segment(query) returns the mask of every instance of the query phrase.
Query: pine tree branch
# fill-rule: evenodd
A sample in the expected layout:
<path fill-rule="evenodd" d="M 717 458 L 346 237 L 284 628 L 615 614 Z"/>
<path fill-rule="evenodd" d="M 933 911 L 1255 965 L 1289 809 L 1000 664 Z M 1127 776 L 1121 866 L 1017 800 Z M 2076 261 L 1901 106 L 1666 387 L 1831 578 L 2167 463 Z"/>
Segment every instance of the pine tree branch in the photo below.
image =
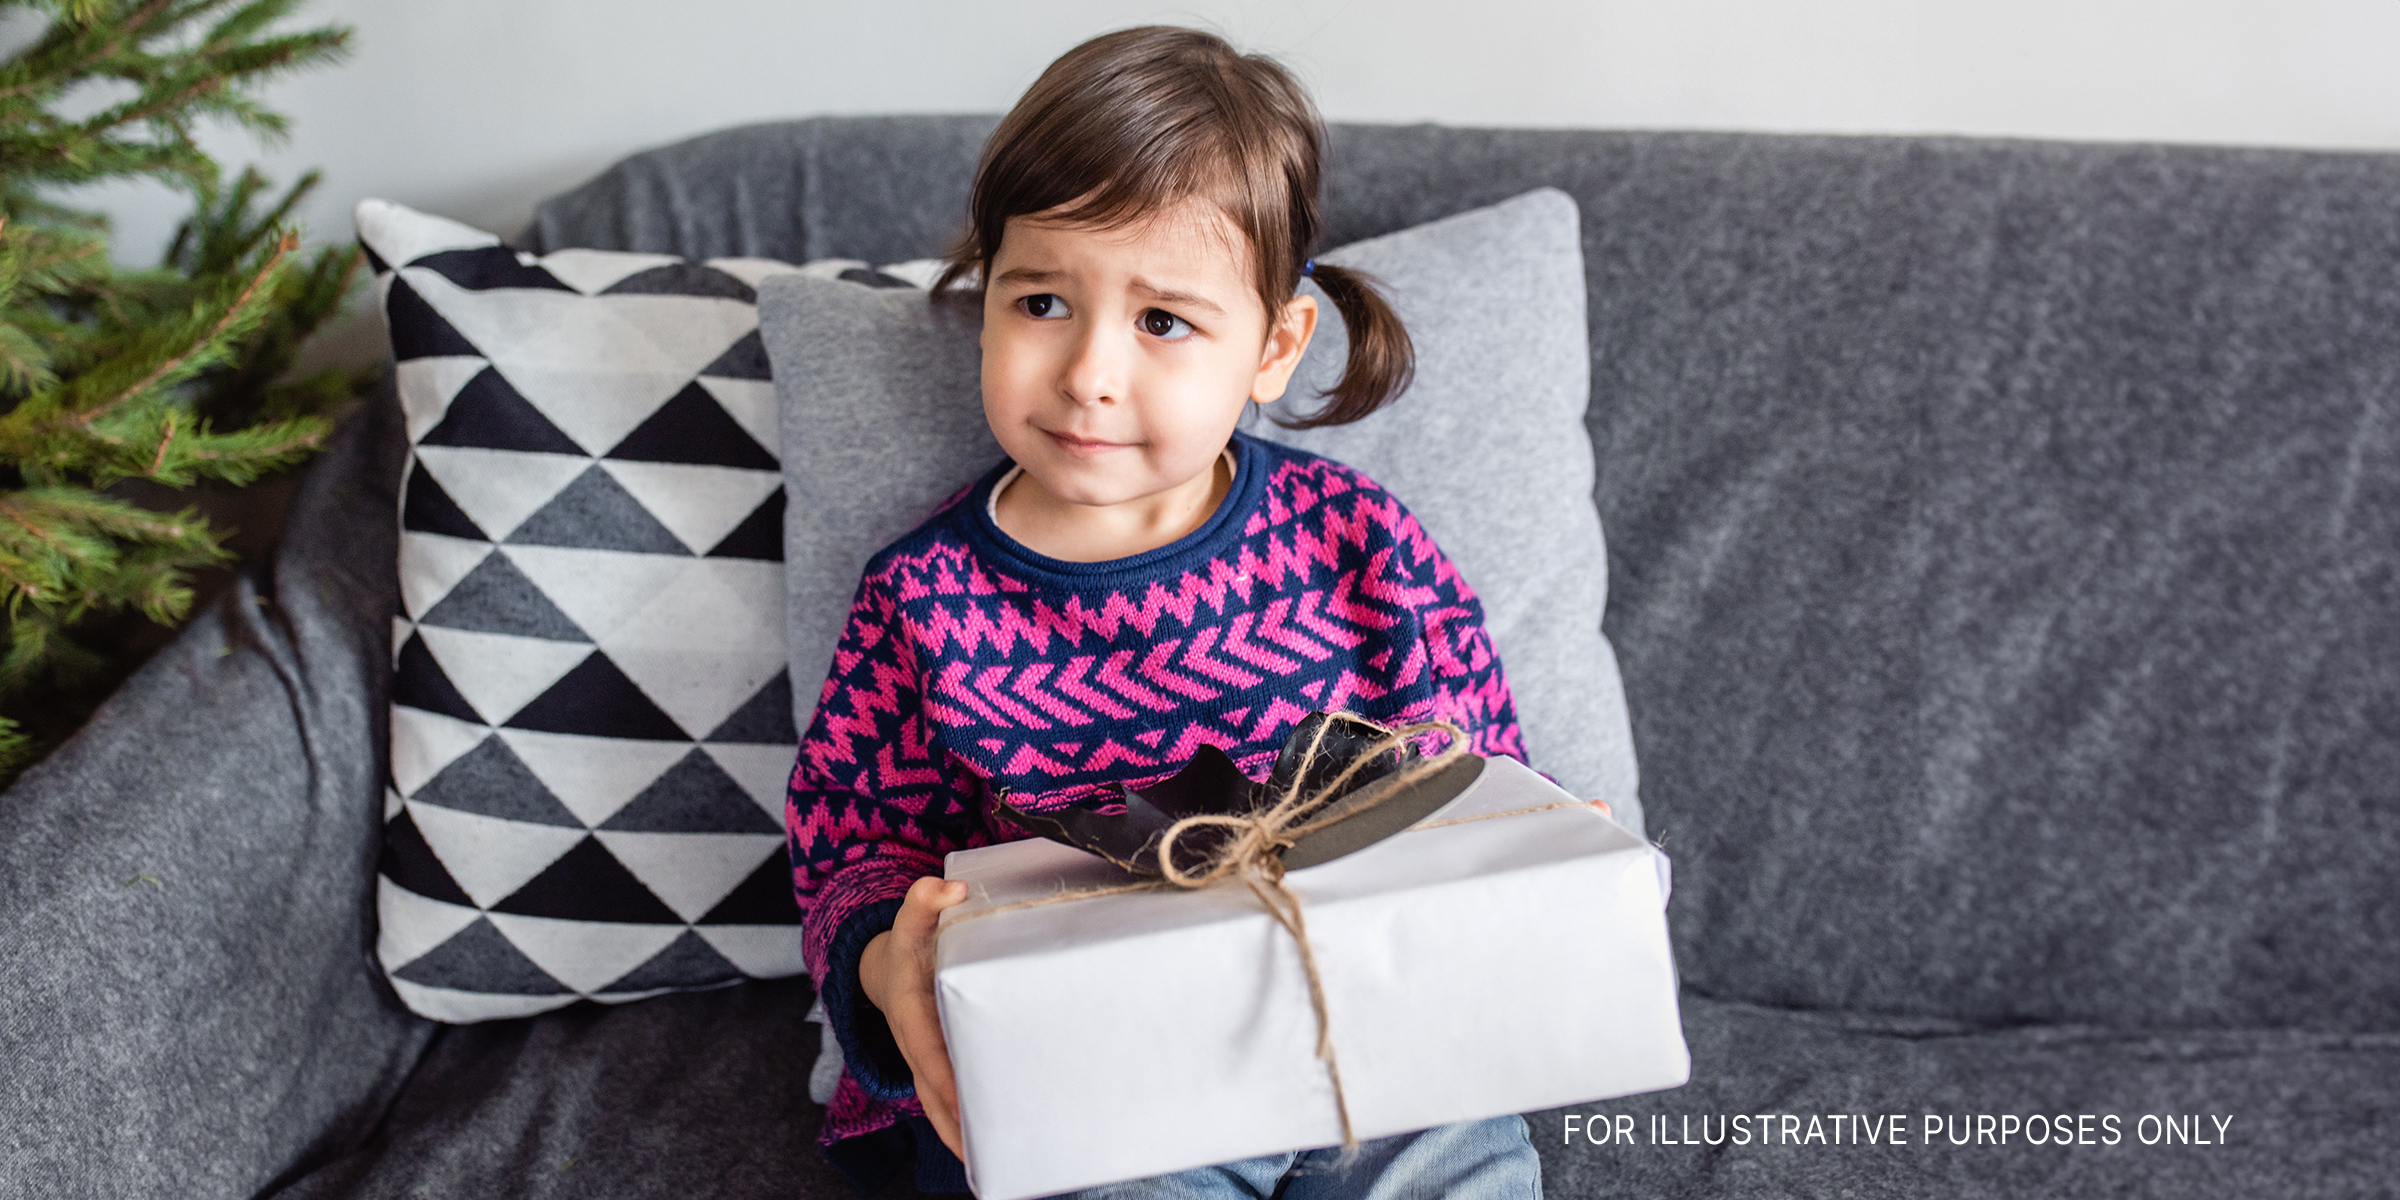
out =
<path fill-rule="evenodd" d="M 328 431 L 319 426 L 264 445 L 237 455 L 215 451 L 194 451 L 188 456 L 196 460 L 228 463 L 247 460 L 270 460 L 279 459 L 304 449 L 315 449 L 321 445 Z M 162 459 L 164 446 L 162 442 Z"/>
<path fill-rule="evenodd" d="M 102 530 L 120 536 L 162 543 L 177 543 L 209 532 L 193 511 L 163 515 L 122 500 L 77 488 L 31 489 L 0 495 L 0 508 L 16 512 L 20 521 L 28 517 L 43 517 Z"/>
<path fill-rule="evenodd" d="M 21 526 L 36 539 L 65 553 L 65 546 L 60 540 L 24 514 L 13 496 L 0 496 L 0 513 Z"/>
<path fill-rule="evenodd" d="M 160 587 L 174 585 L 174 571 L 224 561 L 228 556 L 214 531 L 192 510 L 162 516 L 125 501 L 76 488 L 42 488 L 0 494 L 0 515 L 25 532 L 20 535 L 0 524 L 0 570 L 9 576 L 14 590 L 5 605 L 13 617 L 26 601 L 73 621 L 95 606 L 108 607 L 139 599 L 146 607 L 162 601 Z M 163 568 L 167 578 L 153 578 Z"/>
<path fill-rule="evenodd" d="M 48 230 L 39 230 L 29 239 L 21 235 L 12 240 L 8 233 L 11 216 L 0 211 L 0 247 L 14 248 L 16 258 L 14 268 L 23 282 L 44 290 L 55 285 L 57 269 L 70 264 L 89 261 L 105 252 L 105 244 L 97 238 L 82 236 L 61 237 Z M 53 251 L 44 254 L 43 247 L 56 247 Z"/>
<path fill-rule="evenodd" d="M 74 62 L 61 64 L 44 75 L 12 87 L 0 88 L 0 100 L 37 92 L 44 85 L 61 79 L 72 80 L 93 73 L 98 66 L 122 53 L 124 35 L 137 34 L 169 6 L 172 0 L 152 0 L 128 16 L 118 28 L 119 36 L 100 43 L 91 53 Z"/>
<path fill-rule="evenodd" d="M 0 787 L 5 787 L 34 757 L 35 749 L 33 739 L 23 732 L 18 722 L 0 715 Z"/>
<path fill-rule="evenodd" d="M 244 227 L 238 224 L 239 218 L 247 210 L 250 198 L 264 190 L 266 180 L 253 169 L 245 172 L 245 180 L 256 179 L 256 185 L 247 192 L 237 192 L 239 199 L 229 210 L 230 222 L 240 229 L 237 245 L 245 248 L 254 244 L 273 229 L 289 224 L 290 215 L 301 200 L 314 191 L 323 178 L 320 170 L 308 170 L 279 198 L 274 207 Z"/>
<path fill-rule="evenodd" d="M 147 474 L 154 477 L 160 473 L 176 433 L 176 423 L 174 410 L 169 410 L 162 419 L 162 435 Z"/>
<path fill-rule="evenodd" d="M 89 432 L 94 422 L 143 394 L 150 388 L 168 377 L 194 355 L 217 343 L 246 312 L 249 303 L 276 268 L 298 245 L 297 235 L 287 232 L 278 242 L 274 252 L 203 338 L 181 353 L 167 359 L 135 383 L 102 403 L 68 419 L 79 430 Z"/>
<path fill-rule="evenodd" d="M 120 126 L 153 117 L 169 109 L 182 109 L 198 99 L 225 87 L 226 77 L 218 75 L 205 75 L 195 79 L 179 91 L 156 97 L 145 103 L 136 102 L 100 113 L 75 127 L 76 133 L 93 137 Z"/>
<path fill-rule="evenodd" d="M 196 186 L 217 175 L 216 167 L 195 141 L 186 117 L 192 112 L 213 115 L 248 128 L 270 141 L 288 134 L 288 120 L 261 105 L 246 91 L 285 70 L 337 60 L 347 52 L 349 30 L 332 27 L 244 42 L 291 8 L 287 0 L 258 0 L 223 21 L 202 45 L 155 56 L 126 46 L 122 37 L 87 52 L 63 79 L 54 71 L 41 71 L 5 90 L 13 95 L 37 94 L 94 74 L 110 75 L 142 85 L 143 95 L 76 123 L 63 122 L 46 111 L 7 112 L 13 136 L 0 137 L 0 165 L 69 183 L 127 173 L 182 175 Z M 163 28 L 136 36 L 135 42 L 158 36 L 231 1 L 207 0 L 171 11 L 149 12 L 160 4 L 154 0 L 145 21 L 159 21 Z M 165 129 L 165 141 L 133 142 L 114 137 L 111 132 L 143 121 Z M 21 107 L 0 102 L 0 111 Z"/>
<path fill-rule="evenodd" d="M 341 370 L 291 377 L 301 342 L 342 304 L 359 256 L 353 247 L 302 254 L 285 225 L 315 181 L 313 172 L 276 199 L 255 169 L 230 180 L 194 134 L 210 117 L 272 140 L 289 125 L 257 95 L 261 82 L 345 55 L 350 31 L 333 26 L 280 35 L 272 30 L 306 0 L 0 0 L 0 8 L 29 7 L 53 18 L 34 44 L 0 56 L 0 715 L 0 785 L 22 760 L 9 757 L 57 734 L 53 720 L 10 722 L 46 712 L 47 697 L 13 710 L 27 685 L 49 686 L 104 660 L 71 635 L 94 615 L 120 611 L 171 624 L 190 611 L 190 572 L 232 557 L 198 513 L 158 514 L 100 490 L 129 477 L 178 488 L 206 477 L 239 485 L 305 458 L 330 435 L 325 411 L 355 389 Z M 161 178 L 192 196 L 197 211 L 157 270 L 124 270 L 107 261 L 107 218 L 46 199 L 53 188 L 137 176 Z M 72 88 L 96 80 L 121 88 L 101 109 L 70 118 L 59 111 Z"/>
<path fill-rule="evenodd" d="M 13 611 L 20 596 L 30 596 L 34 591 L 35 585 L 10 567 L 5 560 L 0 560 L 0 578 L 6 578 L 11 591 L 6 605 Z"/>
<path fill-rule="evenodd" d="M 258 33 L 267 26 L 287 15 L 297 6 L 298 0 L 253 0 L 222 20 L 210 30 L 201 48 L 204 53 L 224 49 Z"/>

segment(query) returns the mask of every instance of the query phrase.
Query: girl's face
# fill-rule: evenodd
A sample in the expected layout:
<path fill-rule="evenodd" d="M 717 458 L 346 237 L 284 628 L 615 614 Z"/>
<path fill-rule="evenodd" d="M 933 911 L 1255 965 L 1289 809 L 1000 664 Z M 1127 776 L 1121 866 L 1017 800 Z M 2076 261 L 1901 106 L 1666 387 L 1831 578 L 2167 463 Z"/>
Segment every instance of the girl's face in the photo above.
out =
<path fill-rule="evenodd" d="M 985 412 L 996 439 L 1049 501 L 1140 521 L 1210 491 L 1215 461 L 1251 397 L 1263 403 L 1281 396 L 1315 326 L 1315 300 L 1296 296 L 1270 325 L 1250 278 L 1244 234 L 1215 207 L 1194 200 L 1114 231 L 1066 227 L 1028 216 L 1009 219 L 985 289 L 981 380 Z"/>

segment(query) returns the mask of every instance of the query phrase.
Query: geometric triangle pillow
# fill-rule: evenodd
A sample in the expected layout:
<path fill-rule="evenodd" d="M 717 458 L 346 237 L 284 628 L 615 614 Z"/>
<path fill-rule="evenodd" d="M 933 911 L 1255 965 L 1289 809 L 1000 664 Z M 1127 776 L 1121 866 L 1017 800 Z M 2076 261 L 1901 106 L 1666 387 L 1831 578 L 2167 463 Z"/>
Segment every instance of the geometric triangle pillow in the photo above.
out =
<path fill-rule="evenodd" d="M 400 505 L 400 611 L 394 616 L 389 788 L 378 883 L 378 958 L 400 998 L 417 1013 L 452 1023 L 521 1016 L 588 999 L 610 1002 L 803 972 L 784 838 L 783 799 L 796 748 L 784 632 L 783 511 L 776 402 L 757 328 L 753 285 L 791 264 L 575 250 L 523 255 L 488 233 L 371 199 L 354 214 L 391 336 L 410 447 Z"/>

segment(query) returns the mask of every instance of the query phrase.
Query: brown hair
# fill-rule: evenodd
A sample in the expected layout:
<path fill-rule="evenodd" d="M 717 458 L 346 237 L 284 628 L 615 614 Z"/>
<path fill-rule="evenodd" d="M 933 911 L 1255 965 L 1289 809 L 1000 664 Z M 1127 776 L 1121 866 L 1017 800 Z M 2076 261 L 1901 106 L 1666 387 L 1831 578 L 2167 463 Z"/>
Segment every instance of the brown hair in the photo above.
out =
<path fill-rule="evenodd" d="M 1103 34 L 1072 48 L 1048 67 L 1000 123 L 986 144 L 971 187 L 969 220 L 932 291 L 939 296 L 976 270 L 987 279 L 1008 218 L 1038 214 L 1064 224 L 1117 229 L 1185 198 L 1199 197 L 1218 206 L 1248 238 L 1260 301 L 1271 322 L 1297 290 L 1301 269 L 1321 231 L 1318 191 L 1325 138 L 1323 123 L 1307 93 L 1282 65 L 1261 54 L 1244 55 L 1210 32 L 1149 25 Z M 1414 375 L 1414 349 L 1403 324 L 1369 275 L 1319 262 L 1311 275 L 1342 316 L 1349 335 L 1348 361 L 1324 408 L 1304 419 L 1278 422 L 1295 429 L 1344 424 L 1369 416 L 1401 393 Z"/>

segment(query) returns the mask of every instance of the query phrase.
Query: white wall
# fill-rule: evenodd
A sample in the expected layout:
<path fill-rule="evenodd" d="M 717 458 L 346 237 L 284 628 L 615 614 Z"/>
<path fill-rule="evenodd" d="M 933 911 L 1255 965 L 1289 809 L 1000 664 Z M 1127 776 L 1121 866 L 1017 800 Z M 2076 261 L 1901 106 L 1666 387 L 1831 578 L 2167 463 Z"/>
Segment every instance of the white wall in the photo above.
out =
<path fill-rule="evenodd" d="M 1293 66 L 1334 121 L 1968 134 L 2400 149 L 2400 1 L 2386 0 L 2028 0 L 1973 4 L 1924 0 L 1232 0 L 1174 6 L 1115 0 L 315 0 L 296 19 L 355 27 L 352 61 L 275 84 L 268 99 L 297 122 L 291 143 L 266 154 L 238 135 L 214 139 L 228 164 L 261 160 L 282 179 L 319 165 L 328 180 L 305 214 L 317 239 L 346 238 L 350 205 L 373 194 L 513 235 L 537 199 L 574 183 L 628 152 L 731 124 L 815 114 L 1002 111 L 1056 54 L 1094 32 L 1147 21 L 1207 25 Z M 88 197 L 118 214 L 120 258 L 151 260 L 182 207 L 155 187 L 116 187 Z"/>

